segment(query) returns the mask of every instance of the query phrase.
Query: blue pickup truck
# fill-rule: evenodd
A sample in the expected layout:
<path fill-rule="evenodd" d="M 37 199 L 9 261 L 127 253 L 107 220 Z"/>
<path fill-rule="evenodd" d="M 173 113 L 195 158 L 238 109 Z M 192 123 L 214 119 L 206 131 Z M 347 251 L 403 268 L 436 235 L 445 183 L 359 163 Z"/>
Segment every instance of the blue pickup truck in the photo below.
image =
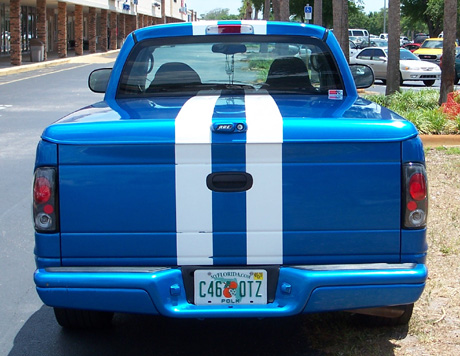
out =
<path fill-rule="evenodd" d="M 40 299 L 54 310 L 58 324 L 68 328 L 85 328 L 109 326 L 114 312 L 139 313 L 182 318 L 276 317 L 330 311 L 352 311 L 391 325 L 407 323 L 427 281 L 426 252 L 427 182 L 422 144 L 414 125 L 389 110 L 358 96 L 357 87 L 369 87 L 373 81 L 372 71 L 367 66 L 349 66 L 333 34 L 324 28 L 305 24 L 260 21 L 202 22 L 152 26 L 134 31 L 127 38 L 112 69 L 100 69 L 90 74 L 89 85 L 94 92 L 105 92 L 104 100 L 72 113 L 46 128 L 37 147 L 33 192 L 36 268 L 34 279 Z"/>

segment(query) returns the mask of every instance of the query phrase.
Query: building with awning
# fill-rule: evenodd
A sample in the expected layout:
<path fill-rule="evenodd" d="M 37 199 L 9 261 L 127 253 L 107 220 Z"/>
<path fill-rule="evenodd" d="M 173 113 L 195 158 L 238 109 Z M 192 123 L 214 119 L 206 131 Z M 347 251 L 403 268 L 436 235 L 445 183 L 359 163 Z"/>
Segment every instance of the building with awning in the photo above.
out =
<path fill-rule="evenodd" d="M 126 36 L 135 29 L 153 25 L 175 22 L 197 21 L 197 14 L 193 10 L 189 10 L 184 0 L 12 0 L 0 0 L 0 56 L 10 56 L 12 65 L 21 65 L 24 52 L 30 51 L 32 46 L 43 46 L 43 57 L 39 60 L 46 60 L 48 52 L 56 52 L 59 58 L 66 58 L 69 50 L 75 51 L 75 55 L 83 55 L 85 50 L 89 53 L 102 52 L 120 48 Z"/>

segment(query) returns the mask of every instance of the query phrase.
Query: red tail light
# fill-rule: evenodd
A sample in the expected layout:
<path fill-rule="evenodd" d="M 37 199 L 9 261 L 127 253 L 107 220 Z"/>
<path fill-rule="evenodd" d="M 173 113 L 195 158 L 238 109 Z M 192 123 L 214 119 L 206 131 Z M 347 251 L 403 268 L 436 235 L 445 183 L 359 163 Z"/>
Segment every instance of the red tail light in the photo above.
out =
<path fill-rule="evenodd" d="M 58 227 L 57 220 L 56 206 L 57 202 L 56 181 L 56 172 L 55 168 L 46 167 L 36 168 L 34 179 L 33 188 L 33 214 L 35 229 L 40 232 L 56 232 Z"/>
<path fill-rule="evenodd" d="M 420 201 L 425 199 L 427 194 L 426 179 L 426 177 L 422 174 L 420 173 L 416 173 L 411 176 L 409 183 L 409 191 L 412 198 L 417 201 Z"/>
<path fill-rule="evenodd" d="M 404 207 L 403 205 L 404 220 L 403 224 L 405 228 L 416 229 L 424 228 L 426 224 L 428 209 L 428 195 L 426 171 L 423 164 L 415 163 L 410 163 L 403 166 L 403 199 Z"/>
<path fill-rule="evenodd" d="M 33 195 L 34 193 L 34 202 L 38 204 L 40 204 L 48 202 L 51 196 L 51 186 L 49 180 L 45 177 L 39 177 L 35 179 L 34 186 Z"/>

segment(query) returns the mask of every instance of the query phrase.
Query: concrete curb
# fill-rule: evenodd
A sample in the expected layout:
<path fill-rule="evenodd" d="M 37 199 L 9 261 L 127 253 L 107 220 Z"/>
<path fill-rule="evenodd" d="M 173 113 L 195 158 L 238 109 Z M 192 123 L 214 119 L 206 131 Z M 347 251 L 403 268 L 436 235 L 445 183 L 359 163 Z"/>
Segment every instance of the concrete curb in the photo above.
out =
<path fill-rule="evenodd" d="M 450 146 L 460 146 L 460 135 L 419 135 L 422 140 L 424 147 L 429 147 Z"/>
<path fill-rule="evenodd" d="M 87 54 L 80 56 L 75 56 L 44 61 L 42 62 L 30 63 L 26 63 L 20 66 L 13 66 L 5 68 L 0 68 L 0 76 L 4 76 L 6 75 L 26 72 L 48 67 L 69 63 L 76 62 L 81 62 L 82 59 L 84 59 L 91 63 L 91 59 L 109 56 L 120 51 L 119 49 L 117 50 L 112 50 L 107 52 L 103 52 L 91 54 Z"/>

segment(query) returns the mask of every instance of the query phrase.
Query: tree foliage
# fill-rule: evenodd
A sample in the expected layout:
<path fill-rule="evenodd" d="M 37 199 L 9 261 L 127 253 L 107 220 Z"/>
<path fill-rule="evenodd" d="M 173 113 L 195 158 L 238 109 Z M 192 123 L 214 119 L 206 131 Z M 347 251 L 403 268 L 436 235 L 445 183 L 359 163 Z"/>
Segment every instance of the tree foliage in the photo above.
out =
<path fill-rule="evenodd" d="M 332 0 L 322 0 L 322 6 L 323 26 L 327 28 L 333 28 L 333 19 L 332 15 L 333 11 L 332 4 Z M 295 18 L 297 21 L 304 22 L 304 8 L 308 1 L 309 0 L 290 0 L 290 10 L 291 14 L 296 16 Z M 349 20 L 353 19 L 356 23 L 355 18 L 360 16 L 364 17 L 366 16 L 362 10 L 361 1 L 348 0 L 348 12 Z M 309 5 L 313 5 L 314 1 L 315 0 L 311 0 Z"/>
<path fill-rule="evenodd" d="M 265 1 L 263 0 L 253 0 L 251 1 L 253 5 L 256 12 L 256 13 L 262 10 L 264 6 Z"/>
<path fill-rule="evenodd" d="M 401 15 L 404 17 L 410 19 L 411 24 L 416 24 L 421 20 L 426 23 L 430 37 L 437 37 L 442 30 L 443 22 L 444 0 L 401 0 Z"/>
<path fill-rule="evenodd" d="M 363 12 L 362 0 L 348 0 L 348 7 L 349 23 L 351 28 L 368 28 L 369 22 L 368 15 Z M 238 14 L 229 14 L 229 9 L 225 9 L 217 8 L 205 14 L 201 14 L 201 18 L 207 20 L 241 19 L 245 14 L 247 4 L 247 0 L 241 0 L 241 6 Z M 289 0 L 290 13 L 294 21 L 304 22 L 304 6 L 308 3 L 314 7 L 314 0 Z M 332 0 L 322 0 L 322 6 L 323 26 L 329 28 L 333 28 L 332 7 Z M 251 0 L 250 2 L 253 6 L 255 11 L 254 13 L 257 14 L 264 9 L 265 0 Z M 272 7 L 273 5 L 273 0 L 270 1 L 270 8 L 271 18 L 273 19 Z"/>
<path fill-rule="evenodd" d="M 432 37 L 437 37 L 443 28 L 444 8 L 444 0 L 400 0 L 401 4 L 401 33 L 411 37 L 412 34 L 420 32 L 427 32 Z M 349 28 L 366 28 L 369 32 L 377 35 L 383 31 L 383 7 L 378 11 L 365 14 L 362 0 L 348 0 L 348 6 Z M 240 14 L 229 14 L 229 9 L 216 8 L 206 14 L 202 14 L 201 18 L 211 20 L 240 19 L 244 17 L 246 4 L 247 0 L 241 0 Z M 307 3 L 314 6 L 314 0 L 289 0 L 290 13 L 293 17 L 294 21 L 304 22 L 304 8 Z M 322 0 L 323 26 L 329 28 L 333 28 L 332 10 L 332 0 Z M 253 6 L 256 14 L 263 10 L 265 4 L 265 0 L 250 0 Z M 272 1 L 270 1 L 271 9 L 272 11 Z"/>
<path fill-rule="evenodd" d="M 444 10 L 444 0 L 400 0 L 401 6 L 401 23 L 400 28 L 401 34 L 405 34 L 411 39 L 415 33 L 422 32 L 427 33 L 432 37 L 437 37 L 443 28 Z M 388 32 L 388 24 L 384 30 L 384 16 L 383 5 L 380 10 L 375 12 L 365 13 L 362 0 L 348 0 L 348 8 L 349 28 L 365 28 L 371 33 L 377 35 L 384 32 Z M 247 0 L 241 0 L 240 14 L 229 14 L 229 9 L 215 9 L 206 14 L 202 14 L 201 18 L 209 20 L 240 19 L 244 18 Z M 308 3 L 314 7 L 315 0 L 290 0 L 289 4 L 291 16 L 294 21 L 304 22 L 304 7 Z M 322 0 L 322 8 L 323 18 L 322 25 L 327 28 L 333 28 L 332 7 L 332 0 Z M 266 0 L 250 0 L 255 10 L 253 15 L 261 17 L 261 12 L 264 8 Z M 270 0 L 270 18 L 274 19 L 272 10 L 273 0 Z M 460 37 L 460 31 L 458 31 L 457 38 Z M 387 15 L 387 25 L 388 23 L 388 13 Z M 457 7 L 460 9 L 460 3 Z"/>
<path fill-rule="evenodd" d="M 226 8 L 222 9 L 223 8 L 217 8 L 212 10 L 205 14 L 200 15 L 202 19 L 207 20 L 236 20 L 240 18 L 238 15 L 234 14 L 229 14 L 230 9 Z"/>
<path fill-rule="evenodd" d="M 365 28 L 371 33 L 377 35 L 378 35 L 383 32 L 387 32 L 385 31 L 387 30 L 383 31 L 384 23 L 384 10 L 382 9 L 378 12 L 372 12 L 368 14 L 367 19 L 367 24 L 364 24 Z"/>

